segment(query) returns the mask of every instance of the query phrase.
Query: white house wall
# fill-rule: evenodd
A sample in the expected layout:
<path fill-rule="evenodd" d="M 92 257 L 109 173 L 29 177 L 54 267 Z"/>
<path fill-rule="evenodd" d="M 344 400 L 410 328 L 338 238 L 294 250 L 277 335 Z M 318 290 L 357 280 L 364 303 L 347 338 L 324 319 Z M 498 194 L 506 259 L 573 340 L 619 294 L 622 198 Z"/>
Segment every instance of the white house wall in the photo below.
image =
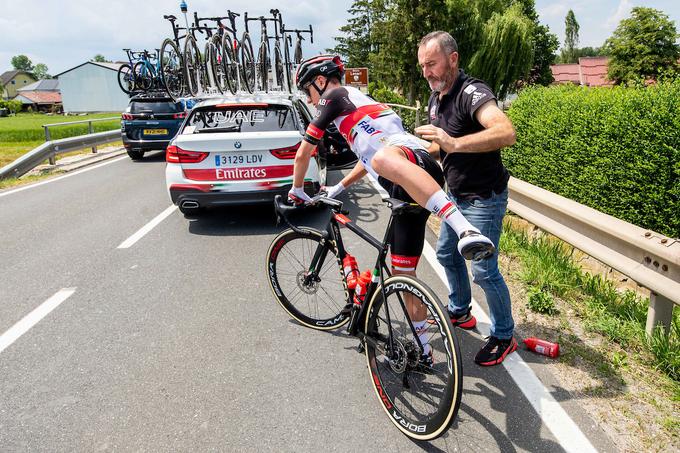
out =
<path fill-rule="evenodd" d="M 129 98 L 120 88 L 117 81 L 117 72 L 113 70 L 89 63 L 59 75 L 59 86 L 62 98 L 64 112 L 122 112 L 128 104 Z"/>

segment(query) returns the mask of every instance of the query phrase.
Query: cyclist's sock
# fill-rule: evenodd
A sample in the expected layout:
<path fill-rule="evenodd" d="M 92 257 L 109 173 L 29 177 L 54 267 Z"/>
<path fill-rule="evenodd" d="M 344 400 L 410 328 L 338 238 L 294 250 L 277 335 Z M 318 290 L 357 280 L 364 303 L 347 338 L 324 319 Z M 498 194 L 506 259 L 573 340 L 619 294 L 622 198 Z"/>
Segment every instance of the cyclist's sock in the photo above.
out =
<path fill-rule="evenodd" d="M 459 238 L 465 231 L 472 231 L 479 232 L 462 214 L 455 203 L 449 198 L 443 190 L 439 190 L 430 197 L 426 204 L 426 209 L 438 216 L 454 230 Z"/>
<path fill-rule="evenodd" d="M 427 355 L 430 353 L 431 347 L 429 341 L 430 336 L 427 332 L 429 325 L 426 319 L 422 321 L 412 321 L 415 330 L 419 337 L 421 343 L 423 347 L 423 354 Z"/>

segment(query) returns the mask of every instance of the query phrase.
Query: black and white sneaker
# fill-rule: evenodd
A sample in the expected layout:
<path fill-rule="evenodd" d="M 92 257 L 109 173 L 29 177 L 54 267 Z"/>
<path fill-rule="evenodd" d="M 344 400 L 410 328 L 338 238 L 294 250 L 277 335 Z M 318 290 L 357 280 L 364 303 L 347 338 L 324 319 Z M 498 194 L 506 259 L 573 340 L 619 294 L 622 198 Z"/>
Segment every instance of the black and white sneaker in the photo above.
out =
<path fill-rule="evenodd" d="M 466 260 L 479 261 L 489 258 L 497 251 L 492 241 L 477 231 L 471 230 L 467 230 L 460 235 L 458 245 L 458 250 L 460 253 Z"/>

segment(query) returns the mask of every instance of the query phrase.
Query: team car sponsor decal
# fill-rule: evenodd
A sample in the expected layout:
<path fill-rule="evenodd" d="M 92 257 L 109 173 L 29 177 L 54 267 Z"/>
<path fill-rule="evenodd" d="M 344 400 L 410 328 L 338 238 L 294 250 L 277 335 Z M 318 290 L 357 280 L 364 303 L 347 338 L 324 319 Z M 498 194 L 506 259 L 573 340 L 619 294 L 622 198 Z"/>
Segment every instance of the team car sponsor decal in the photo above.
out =
<path fill-rule="evenodd" d="M 223 168 L 201 169 L 183 169 L 184 176 L 188 179 L 198 181 L 211 181 L 215 180 L 234 181 L 251 180 L 275 178 L 289 177 L 293 175 L 293 165 L 282 165 L 278 166 L 258 167 Z"/>
<path fill-rule="evenodd" d="M 262 110 L 227 110 L 223 111 L 217 111 L 213 112 L 215 121 L 218 125 L 222 124 L 247 122 L 254 123 L 261 123 L 265 121 L 265 112 Z"/>

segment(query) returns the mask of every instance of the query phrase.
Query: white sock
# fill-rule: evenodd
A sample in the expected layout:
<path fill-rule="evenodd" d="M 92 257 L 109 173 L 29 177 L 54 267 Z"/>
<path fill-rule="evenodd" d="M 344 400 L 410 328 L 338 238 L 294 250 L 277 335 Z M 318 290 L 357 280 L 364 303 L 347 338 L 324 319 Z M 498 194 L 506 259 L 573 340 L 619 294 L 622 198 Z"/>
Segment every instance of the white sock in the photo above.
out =
<path fill-rule="evenodd" d="M 423 353 L 426 355 L 430 353 L 431 347 L 429 343 L 429 339 L 430 335 L 428 335 L 424 327 L 427 323 L 427 319 L 422 321 L 411 321 L 417 333 L 422 330 L 422 333 L 418 335 L 421 343 L 423 347 Z"/>
<path fill-rule="evenodd" d="M 438 216 L 452 228 L 456 233 L 458 237 L 465 232 L 470 230 L 478 232 L 478 229 L 473 226 L 467 220 L 459 210 L 457 206 L 446 194 L 443 190 L 439 190 L 430 197 L 426 204 L 426 209 Z"/>

